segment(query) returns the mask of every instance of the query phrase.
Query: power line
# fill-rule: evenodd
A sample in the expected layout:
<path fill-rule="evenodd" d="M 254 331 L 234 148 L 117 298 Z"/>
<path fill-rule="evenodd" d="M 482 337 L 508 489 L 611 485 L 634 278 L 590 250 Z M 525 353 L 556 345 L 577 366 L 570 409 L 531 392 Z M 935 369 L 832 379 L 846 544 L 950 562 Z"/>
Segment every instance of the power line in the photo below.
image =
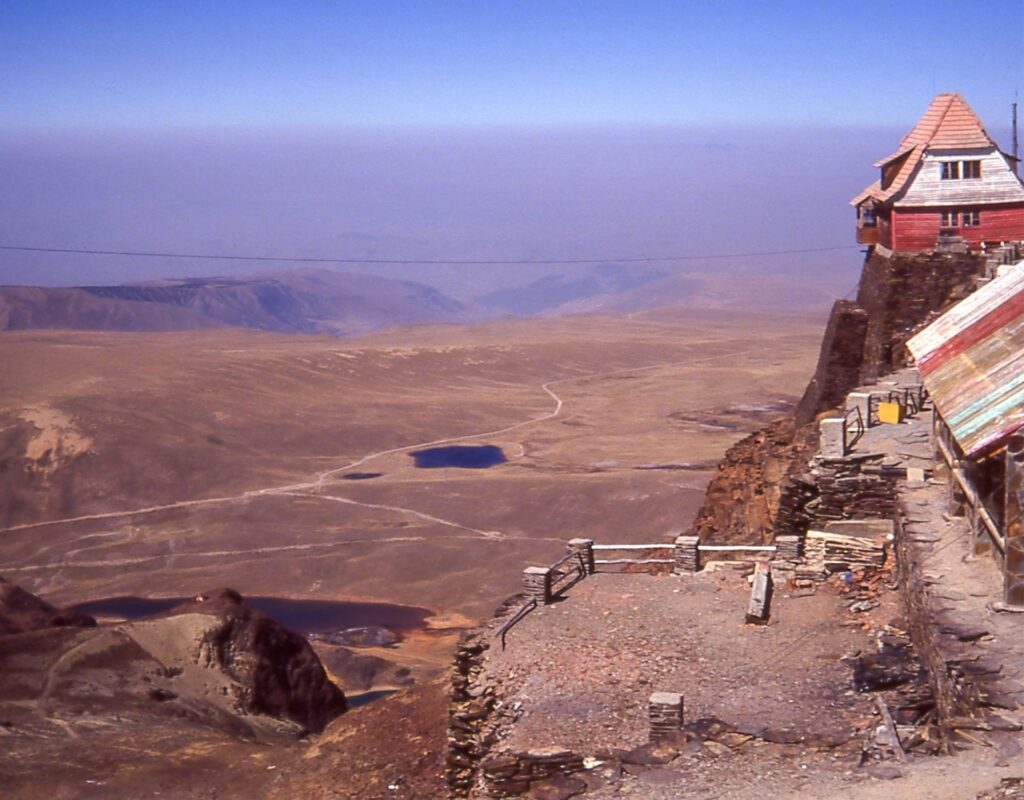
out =
<path fill-rule="evenodd" d="M 123 256 L 142 258 L 174 258 L 179 259 L 335 264 L 418 265 L 555 265 L 615 263 L 645 263 L 711 260 L 803 254 L 859 249 L 859 245 L 851 245 L 796 249 L 691 255 L 554 259 L 425 259 L 333 257 L 310 257 L 135 251 L 107 250 L 0 245 L 0 250 L 10 251 L 80 255 Z"/>

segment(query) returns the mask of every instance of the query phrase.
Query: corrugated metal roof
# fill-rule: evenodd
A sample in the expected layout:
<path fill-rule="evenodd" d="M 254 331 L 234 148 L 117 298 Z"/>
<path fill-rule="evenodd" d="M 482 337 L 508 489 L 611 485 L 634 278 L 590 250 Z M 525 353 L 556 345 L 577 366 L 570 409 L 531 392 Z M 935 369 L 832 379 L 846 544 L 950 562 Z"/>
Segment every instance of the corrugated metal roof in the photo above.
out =
<path fill-rule="evenodd" d="M 974 455 L 1000 442 L 1024 425 L 1024 266 L 1017 266 L 979 289 L 911 339 L 907 345 L 914 357 L 929 394 L 966 455 Z"/>

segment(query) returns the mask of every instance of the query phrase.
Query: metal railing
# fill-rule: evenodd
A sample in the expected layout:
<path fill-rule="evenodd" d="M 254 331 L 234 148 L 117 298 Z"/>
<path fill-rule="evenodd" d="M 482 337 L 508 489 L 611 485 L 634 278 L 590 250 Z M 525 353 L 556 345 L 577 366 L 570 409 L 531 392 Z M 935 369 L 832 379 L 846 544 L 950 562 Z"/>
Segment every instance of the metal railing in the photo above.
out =
<path fill-rule="evenodd" d="M 845 445 L 847 449 L 852 448 L 864 435 L 867 429 L 867 425 L 864 419 L 859 406 L 855 406 L 847 410 L 844 416 L 845 434 Z"/>
<path fill-rule="evenodd" d="M 582 553 L 570 552 L 548 567 L 551 572 L 551 578 L 550 589 L 552 597 L 562 594 L 582 579 L 587 575 L 587 566 Z M 564 566 L 573 561 L 577 562 L 569 567 Z"/>
<path fill-rule="evenodd" d="M 898 403 L 902 405 L 906 411 L 907 416 L 912 416 L 918 413 L 922 408 L 926 393 L 923 387 L 918 387 L 913 390 L 907 386 L 902 389 L 892 390 L 888 392 L 887 401 L 891 403 Z"/>
<path fill-rule="evenodd" d="M 567 590 L 580 581 L 588 574 L 588 568 L 583 552 L 570 552 L 549 566 L 549 580 L 545 602 L 564 594 Z M 518 609 L 514 615 L 499 628 L 498 633 L 503 651 L 506 646 L 506 638 L 509 631 L 539 605 L 537 598 L 531 598 Z"/>
<path fill-rule="evenodd" d="M 599 566 L 657 566 L 672 565 L 675 561 L 674 557 L 668 558 L 628 558 L 594 559 L 595 572 Z M 667 550 L 674 551 L 675 545 L 671 543 L 660 543 L 656 544 L 593 544 L 593 551 L 617 552 L 626 551 L 655 552 Z"/>
<path fill-rule="evenodd" d="M 531 599 L 521 607 L 517 611 L 507 622 L 502 625 L 498 631 L 503 651 L 506 647 L 506 636 L 509 630 L 526 616 L 528 613 L 536 608 L 538 604 L 536 599 Z"/>

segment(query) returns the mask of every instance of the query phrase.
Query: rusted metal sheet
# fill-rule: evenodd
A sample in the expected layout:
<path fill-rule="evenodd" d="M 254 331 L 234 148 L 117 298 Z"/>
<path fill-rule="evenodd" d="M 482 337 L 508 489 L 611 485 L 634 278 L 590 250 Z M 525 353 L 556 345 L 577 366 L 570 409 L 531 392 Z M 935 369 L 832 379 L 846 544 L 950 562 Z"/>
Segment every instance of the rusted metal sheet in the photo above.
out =
<path fill-rule="evenodd" d="M 915 358 L 924 383 L 940 413 L 965 454 L 975 455 L 1001 442 L 1024 425 L 1024 267 L 1015 267 L 975 292 L 910 340 L 907 346 Z"/>

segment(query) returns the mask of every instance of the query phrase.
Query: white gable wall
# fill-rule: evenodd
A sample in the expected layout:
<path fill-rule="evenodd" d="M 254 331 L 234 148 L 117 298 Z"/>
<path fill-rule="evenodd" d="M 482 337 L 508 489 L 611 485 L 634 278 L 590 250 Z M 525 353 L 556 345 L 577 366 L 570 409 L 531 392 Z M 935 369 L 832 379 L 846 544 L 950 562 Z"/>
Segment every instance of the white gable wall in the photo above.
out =
<path fill-rule="evenodd" d="M 964 207 L 977 204 L 1019 202 L 1024 202 L 1024 188 L 1013 173 L 1006 158 L 996 148 L 954 150 L 926 151 L 902 196 L 893 204 L 897 207 L 906 206 Z M 981 177 L 977 179 L 942 180 L 941 175 L 942 161 L 981 160 Z"/>

